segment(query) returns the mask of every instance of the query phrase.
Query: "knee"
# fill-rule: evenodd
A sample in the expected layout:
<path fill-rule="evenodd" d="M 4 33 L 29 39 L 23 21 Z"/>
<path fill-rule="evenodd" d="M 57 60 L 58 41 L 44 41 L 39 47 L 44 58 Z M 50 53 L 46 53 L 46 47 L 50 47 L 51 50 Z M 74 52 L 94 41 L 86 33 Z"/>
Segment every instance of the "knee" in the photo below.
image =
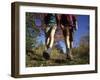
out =
<path fill-rule="evenodd" d="M 51 35 L 50 38 L 53 39 L 54 39 L 54 35 Z"/>

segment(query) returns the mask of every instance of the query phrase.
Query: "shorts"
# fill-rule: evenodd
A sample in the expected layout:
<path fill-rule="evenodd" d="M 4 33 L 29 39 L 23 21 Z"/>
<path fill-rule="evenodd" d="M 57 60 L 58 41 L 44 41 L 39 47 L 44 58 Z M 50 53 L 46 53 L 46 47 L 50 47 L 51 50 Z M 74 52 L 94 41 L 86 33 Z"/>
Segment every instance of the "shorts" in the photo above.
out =
<path fill-rule="evenodd" d="M 66 15 L 61 15 L 61 19 L 60 22 L 64 27 L 69 26 L 73 26 L 73 21 L 72 21 L 69 19 L 68 19 Z"/>

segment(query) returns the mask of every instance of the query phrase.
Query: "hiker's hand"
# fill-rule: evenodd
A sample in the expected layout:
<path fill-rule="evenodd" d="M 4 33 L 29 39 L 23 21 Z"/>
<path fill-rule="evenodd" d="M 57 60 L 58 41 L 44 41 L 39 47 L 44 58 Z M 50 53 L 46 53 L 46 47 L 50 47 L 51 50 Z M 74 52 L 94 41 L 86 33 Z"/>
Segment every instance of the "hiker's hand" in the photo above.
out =
<path fill-rule="evenodd" d="M 63 31 L 65 29 L 63 25 L 61 24 L 60 26 Z"/>
<path fill-rule="evenodd" d="M 76 24 L 74 26 L 74 30 L 77 31 L 78 29 L 78 25 L 76 21 Z"/>

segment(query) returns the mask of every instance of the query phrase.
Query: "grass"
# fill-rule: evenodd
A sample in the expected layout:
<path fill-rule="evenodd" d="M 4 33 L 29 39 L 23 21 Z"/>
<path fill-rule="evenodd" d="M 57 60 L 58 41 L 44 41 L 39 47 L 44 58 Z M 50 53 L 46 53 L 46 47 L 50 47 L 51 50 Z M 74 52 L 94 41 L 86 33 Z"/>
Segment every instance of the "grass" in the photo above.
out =
<path fill-rule="evenodd" d="M 84 48 L 81 50 L 78 49 L 80 48 L 75 48 L 72 50 L 74 58 L 75 59 L 71 61 L 71 60 L 66 59 L 66 54 L 59 53 L 61 52 L 57 49 L 55 48 L 52 49 L 52 54 L 50 55 L 51 59 L 49 60 L 45 60 L 42 55 L 43 53 L 42 52 L 44 51 L 45 47 L 46 46 L 42 45 L 37 48 L 31 49 L 33 50 L 26 51 L 26 67 L 33 67 L 48 66 L 55 66 L 68 65 L 72 65 L 85 64 L 89 64 L 89 55 L 88 57 L 89 51 L 84 51 L 85 48 Z M 82 51 L 84 52 L 81 52 Z"/>

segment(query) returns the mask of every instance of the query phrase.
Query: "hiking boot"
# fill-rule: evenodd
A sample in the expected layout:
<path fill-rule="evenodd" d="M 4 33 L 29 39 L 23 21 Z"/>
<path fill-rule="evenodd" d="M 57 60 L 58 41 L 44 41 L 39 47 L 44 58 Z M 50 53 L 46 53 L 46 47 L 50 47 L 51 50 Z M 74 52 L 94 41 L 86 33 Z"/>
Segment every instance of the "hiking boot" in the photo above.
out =
<path fill-rule="evenodd" d="M 50 59 L 51 48 L 48 48 L 47 50 L 43 52 L 43 57 L 48 60 Z"/>
<path fill-rule="evenodd" d="M 67 53 L 66 58 L 66 59 L 73 60 L 73 55 L 71 53 Z"/>
<path fill-rule="evenodd" d="M 43 57 L 47 60 L 49 60 L 50 59 L 50 55 L 45 51 L 43 53 Z"/>

